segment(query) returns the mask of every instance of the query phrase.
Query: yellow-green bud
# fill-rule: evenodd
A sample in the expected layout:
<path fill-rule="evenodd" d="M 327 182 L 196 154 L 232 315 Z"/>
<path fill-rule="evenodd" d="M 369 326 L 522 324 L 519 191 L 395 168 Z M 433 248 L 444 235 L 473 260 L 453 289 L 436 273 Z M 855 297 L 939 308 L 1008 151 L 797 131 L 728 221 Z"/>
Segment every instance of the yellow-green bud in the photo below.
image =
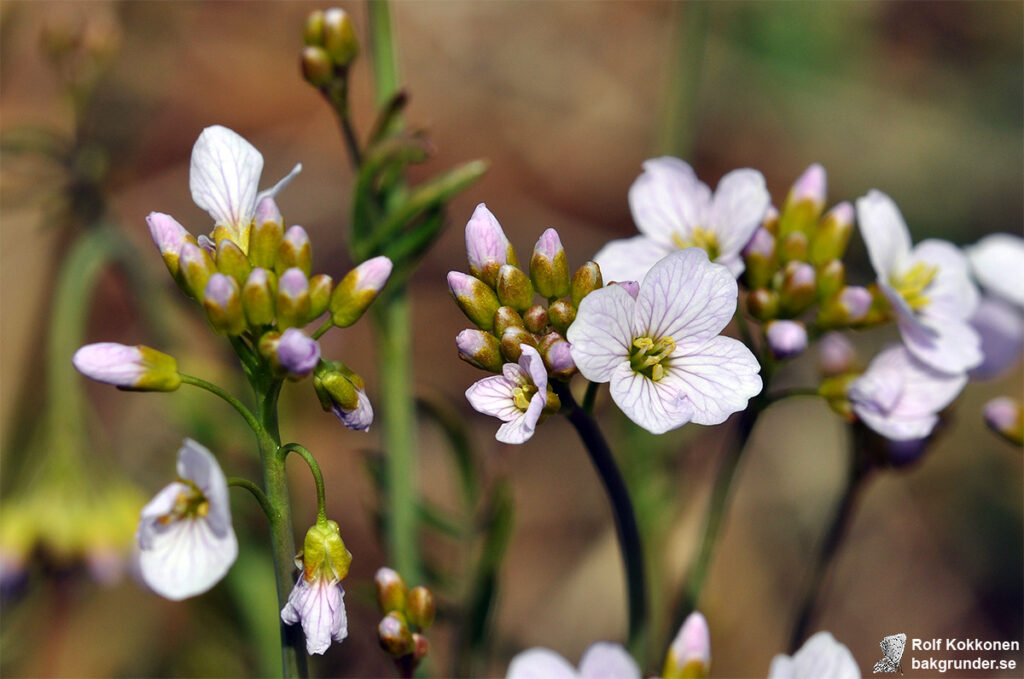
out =
<path fill-rule="evenodd" d="M 575 319 L 576 315 L 576 308 L 566 300 L 560 299 L 551 304 L 548 310 L 548 319 L 551 325 L 561 333 L 564 334 Z"/>
<path fill-rule="evenodd" d="M 830 298 L 837 294 L 844 284 L 845 280 L 845 267 L 841 261 L 833 259 L 818 268 L 816 279 L 816 283 L 818 299 L 822 300 Z"/>
<path fill-rule="evenodd" d="M 338 327 L 349 327 L 357 321 L 374 300 L 387 281 L 392 270 L 392 261 L 385 256 L 378 256 L 364 262 L 346 274 L 336 287 L 329 302 L 329 307 L 334 325 Z"/>
<path fill-rule="evenodd" d="M 312 258 L 310 241 L 307 232 L 300 226 L 296 225 L 289 228 L 285 233 L 278 247 L 274 265 L 275 272 L 280 276 L 285 271 L 291 268 L 299 268 L 308 278 L 311 273 Z"/>
<path fill-rule="evenodd" d="M 500 341 L 501 351 L 506 361 L 514 363 L 518 362 L 522 352 L 520 344 L 527 344 L 536 348 L 537 346 L 537 341 L 533 334 L 528 331 L 524 328 L 512 326 L 505 330 Z"/>
<path fill-rule="evenodd" d="M 779 295 L 774 291 L 762 288 L 750 292 L 747 297 L 747 308 L 750 314 L 759 321 L 764 322 L 775 318 L 778 313 L 779 305 Z"/>
<path fill-rule="evenodd" d="M 208 252 L 192 242 L 186 242 L 181 246 L 179 261 L 179 272 L 185 284 L 187 290 L 193 298 L 199 301 L 203 300 L 207 283 L 216 270 L 214 263 Z"/>
<path fill-rule="evenodd" d="M 535 333 L 541 333 L 546 329 L 548 322 L 548 312 L 543 306 L 535 305 L 527 309 L 523 316 L 523 321 L 526 328 Z"/>
<path fill-rule="evenodd" d="M 326 50 L 319 46 L 305 46 L 301 52 L 300 63 L 303 76 L 305 80 L 315 87 L 321 88 L 330 83 L 334 75 L 332 62 Z"/>
<path fill-rule="evenodd" d="M 436 610 L 434 598 L 430 590 L 422 586 L 418 586 L 409 590 L 406 600 L 406 615 L 409 623 L 423 631 L 427 630 L 433 623 Z"/>
<path fill-rule="evenodd" d="M 419 663 L 429 652 L 430 645 L 427 639 L 424 635 L 417 633 L 413 633 L 414 649 L 412 653 L 413 663 Z"/>
<path fill-rule="evenodd" d="M 251 271 L 242 288 L 242 305 L 247 320 L 250 326 L 257 327 L 273 324 L 275 313 L 274 294 L 275 296 L 276 279 L 272 273 L 258 267 Z"/>
<path fill-rule="evenodd" d="M 493 334 L 476 329 L 465 329 L 458 334 L 456 341 L 460 359 L 479 368 L 496 373 L 501 372 L 503 363 L 499 341 Z"/>
<path fill-rule="evenodd" d="M 578 308 L 583 298 L 592 291 L 600 288 L 604 285 L 599 266 L 594 261 L 589 261 L 574 272 L 571 281 L 571 299 L 574 306 Z"/>
<path fill-rule="evenodd" d="M 1011 443 L 1017 446 L 1024 445 L 1024 406 L 1020 400 L 1009 397 L 998 397 L 989 401 L 984 408 L 984 418 L 988 427 Z"/>
<path fill-rule="evenodd" d="M 249 255 L 250 261 L 254 267 L 261 267 L 270 271 L 274 270 L 277 253 L 283 237 L 283 218 L 273 198 L 268 196 L 262 199 L 257 206 L 252 229 L 249 247 Z"/>
<path fill-rule="evenodd" d="M 350 17 L 345 11 L 339 8 L 332 8 L 324 12 L 323 23 L 323 45 L 335 65 L 342 67 L 348 66 L 357 57 L 359 50 L 359 46 Z"/>
<path fill-rule="evenodd" d="M 803 262 L 791 261 L 786 266 L 783 272 L 783 280 L 779 296 L 779 307 L 783 316 L 791 317 L 799 314 L 813 303 L 816 297 L 815 274 L 813 267 Z"/>
<path fill-rule="evenodd" d="M 313 385 L 324 411 L 331 412 L 336 405 L 346 412 L 356 409 L 358 405 L 358 389 L 363 388 L 362 380 L 349 371 L 338 370 L 337 367 L 322 361 L 314 372 Z"/>
<path fill-rule="evenodd" d="M 811 248 L 810 261 L 817 266 L 832 259 L 841 259 L 845 253 L 854 226 L 854 210 L 850 202 L 843 202 L 831 209 L 822 219 L 817 228 Z"/>
<path fill-rule="evenodd" d="M 307 531 L 303 544 L 302 559 L 305 578 L 310 582 L 319 575 L 340 581 L 346 577 L 349 571 L 352 557 L 340 535 L 338 524 L 331 520 L 318 522 Z"/>
<path fill-rule="evenodd" d="M 318 317 L 326 311 L 329 305 L 332 291 L 333 279 L 328 275 L 322 273 L 312 277 L 309 282 L 311 305 L 310 316 L 308 320 L 312 320 Z"/>
<path fill-rule="evenodd" d="M 502 306 L 497 309 L 494 315 L 493 328 L 494 334 L 499 337 L 510 327 L 525 327 L 525 321 L 518 313 L 510 307 Z"/>
<path fill-rule="evenodd" d="M 512 265 L 504 265 L 499 269 L 496 287 L 498 299 L 502 305 L 508 306 L 519 312 L 523 312 L 533 304 L 534 290 L 529 277 L 520 269 Z"/>
<path fill-rule="evenodd" d="M 447 279 L 450 291 L 463 313 L 478 327 L 484 330 L 490 330 L 493 326 L 495 313 L 501 305 L 495 292 L 482 281 L 472 276 L 458 272 L 449 272 Z"/>
<path fill-rule="evenodd" d="M 310 315 L 311 305 L 309 283 L 303 271 L 298 268 L 290 268 L 281 275 L 278 281 L 276 297 L 276 313 L 278 325 L 281 329 L 292 327 L 299 327 L 305 324 Z"/>
<path fill-rule="evenodd" d="M 847 395 L 850 384 L 860 376 L 855 373 L 849 373 L 824 379 L 819 388 L 819 394 L 824 398 L 831 409 L 849 421 L 854 421 L 852 406 Z"/>
<path fill-rule="evenodd" d="M 818 164 L 813 164 L 796 180 L 789 193 L 779 218 L 779 233 L 784 237 L 791 233 L 800 232 L 809 237 L 813 234 L 819 218 L 823 210 L 827 186 L 827 180 L 824 168 Z"/>
<path fill-rule="evenodd" d="M 324 19 L 324 12 L 321 10 L 314 10 L 307 18 L 304 28 L 304 44 L 310 46 L 323 45 Z"/>
<path fill-rule="evenodd" d="M 548 228 L 541 236 L 535 246 L 530 262 L 530 276 L 537 292 L 542 296 L 549 299 L 558 298 L 568 295 L 570 291 L 570 281 L 566 254 L 555 229 Z"/>
<path fill-rule="evenodd" d="M 203 304 L 208 318 L 213 328 L 219 333 L 234 336 L 241 334 L 248 327 L 242 307 L 239 287 L 234 278 L 221 273 L 215 273 L 209 279 L 203 295 Z"/>
<path fill-rule="evenodd" d="M 411 654 L 414 650 L 415 646 L 412 635 L 404 615 L 398 611 L 392 611 L 381 620 L 378 626 L 378 637 L 381 647 L 394 658 L 399 658 Z"/>
<path fill-rule="evenodd" d="M 755 289 L 767 287 L 777 269 L 775 239 L 771 233 L 763 228 L 758 228 L 748 244 L 744 247 L 743 254 L 745 262 L 744 278 L 749 289 Z"/>
<path fill-rule="evenodd" d="M 392 611 L 405 611 L 407 588 L 401 576 L 391 568 L 383 567 L 376 572 L 374 579 L 376 587 L 378 604 L 381 612 L 386 614 Z"/>
<path fill-rule="evenodd" d="M 806 261 L 808 254 L 809 244 L 808 237 L 802 232 L 794 232 L 782 237 L 777 250 L 779 259 L 783 264 L 792 261 Z"/>
<path fill-rule="evenodd" d="M 86 345 L 78 349 L 72 358 L 73 365 L 82 374 L 94 380 L 113 385 L 122 390 L 143 391 L 173 391 L 179 387 L 181 380 L 177 368 L 176 360 L 171 356 L 144 345 L 130 346 L 106 342 Z"/>
<path fill-rule="evenodd" d="M 234 242 L 226 239 L 219 242 L 216 251 L 216 266 L 219 272 L 233 277 L 240 287 L 244 284 L 252 268 L 248 258 Z"/>

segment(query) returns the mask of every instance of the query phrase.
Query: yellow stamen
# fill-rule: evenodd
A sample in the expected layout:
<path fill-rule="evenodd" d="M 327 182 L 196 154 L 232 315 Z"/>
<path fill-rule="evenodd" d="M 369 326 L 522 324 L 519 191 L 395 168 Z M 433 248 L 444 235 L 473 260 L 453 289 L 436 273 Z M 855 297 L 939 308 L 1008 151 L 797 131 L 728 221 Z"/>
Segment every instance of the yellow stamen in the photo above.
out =
<path fill-rule="evenodd" d="M 634 339 L 629 357 L 631 369 L 655 381 L 661 380 L 666 375 L 666 362 L 671 355 L 675 351 L 676 345 L 672 337 L 665 337 L 655 340 L 647 336 L 643 336 Z"/>
<path fill-rule="evenodd" d="M 689 238 L 684 238 L 677 234 L 673 234 L 672 239 L 674 243 L 678 248 L 683 249 L 690 247 L 700 247 L 706 251 L 710 260 L 714 261 L 720 255 L 716 236 L 714 232 L 697 227 L 692 230 Z"/>
<path fill-rule="evenodd" d="M 910 268 L 899 274 L 891 274 L 890 279 L 890 284 L 906 301 L 911 308 L 918 311 L 928 305 L 930 300 L 925 294 L 938 271 L 938 267 L 928 265 L 923 262 L 918 262 Z"/>

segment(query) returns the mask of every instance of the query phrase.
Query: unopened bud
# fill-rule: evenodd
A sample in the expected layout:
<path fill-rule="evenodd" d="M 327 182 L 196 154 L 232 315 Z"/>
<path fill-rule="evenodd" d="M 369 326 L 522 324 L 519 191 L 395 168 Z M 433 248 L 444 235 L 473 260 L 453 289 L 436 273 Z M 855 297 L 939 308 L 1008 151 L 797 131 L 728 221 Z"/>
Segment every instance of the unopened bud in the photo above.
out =
<path fill-rule="evenodd" d="M 465 329 L 458 334 L 456 341 L 460 359 L 479 368 L 496 373 L 501 372 L 503 363 L 500 344 L 497 338 L 492 334 L 476 329 Z"/>
<path fill-rule="evenodd" d="M 816 284 L 818 299 L 821 300 L 827 299 L 837 294 L 842 287 L 845 281 L 845 267 L 842 261 L 833 259 L 820 266 L 817 271 Z"/>
<path fill-rule="evenodd" d="M 552 376 L 561 379 L 567 379 L 576 373 L 576 366 L 571 354 L 571 344 L 560 335 L 556 333 L 548 333 L 539 344 L 539 349 L 546 368 Z"/>
<path fill-rule="evenodd" d="M 213 260 L 208 252 L 191 242 L 185 242 L 179 252 L 179 258 L 180 274 L 187 290 L 196 300 L 202 300 L 204 295 L 207 283 L 216 270 Z"/>
<path fill-rule="evenodd" d="M 768 345 L 774 357 L 778 359 L 786 359 L 794 357 L 800 354 L 806 349 L 808 341 L 807 331 L 803 324 L 797 321 L 785 320 L 777 320 L 769 323 L 766 328 L 765 335 Z"/>
<path fill-rule="evenodd" d="M 578 308 L 583 298 L 591 292 L 604 286 L 604 284 L 599 266 L 594 261 L 589 261 L 575 271 L 571 279 L 571 299 L 574 306 Z"/>
<path fill-rule="evenodd" d="M 320 347 L 316 341 L 297 328 L 287 328 L 280 336 L 276 343 L 274 363 L 280 367 L 281 371 L 295 378 L 306 377 L 320 362 Z"/>
<path fill-rule="evenodd" d="M 309 529 L 304 537 L 302 556 L 304 574 L 307 580 L 311 581 L 319 575 L 326 576 L 329 580 L 338 581 L 343 580 L 349 572 L 352 556 L 341 537 L 338 524 L 331 520 L 321 520 Z"/>
<path fill-rule="evenodd" d="M 303 36 L 305 45 L 314 46 L 323 45 L 324 13 L 322 10 L 314 10 L 307 18 Z"/>
<path fill-rule="evenodd" d="M 295 225 L 288 229 L 278 247 L 274 265 L 275 271 L 279 276 L 289 268 L 299 268 L 308 277 L 311 273 L 312 258 L 310 241 L 307 233 L 301 226 Z"/>
<path fill-rule="evenodd" d="M 476 208 L 465 228 L 465 240 L 470 269 L 470 272 L 493 288 L 497 285 L 498 270 L 505 264 L 517 264 L 514 250 L 494 215 L 481 203 Z"/>
<path fill-rule="evenodd" d="M 819 344 L 819 368 L 824 376 L 831 377 L 851 372 L 856 368 L 857 362 L 856 350 L 850 341 L 841 333 L 832 331 L 825 334 Z"/>
<path fill-rule="evenodd" d="M 326 50 L 318 46 L 307 46 L 302 49 L 300 60 L 303 78 L 313 86 L 319 88 L 326 86 L 333 79 L 333 65 L 330 57 Z"/>
<path fill-rule="evenodd" d="M 163 259 L 170 273 L 176 280 L 180 280 L 179 271 L 179 258 L 181 249 L 185 242 L 195 243 L 194 237 L 178 222 L 171 216 L 161 213 L 153 212 L 148 215 L 146 219 L 151 236 Z"/>
<path fill-rule="evenodd" d="M 984 406 L 984 413 L 985 421 L 990 428 L 1010 442 L 1018 446 L 1024 445 L 1024 404 L 1019 400 L 1008 397 L 1000 397 L 991 400 Z"/>
<path fill-rule="evenodd" d="M 312 320 L 318 317 L 326 311 L 329 305 L 332 291 L 333 281 L 329 275 L 323 274 L 319 274 L 309 279 L 311 306 L 310 316 L 308 320 Z"/>
<path fill-rule="evenodd" d="M 428 640 L 424 635 L 417 633 L 413 633 L 414 649 L 412 655 L 413 663 L 419 663 L 429 652 L 430 645 Z"/>
<path fill-rule="evenodd" d="M 271 274 L 262 268 L 253 268 L 242 287 L 241 293 L 243 310 L 249 325 L 256 328 L 273 323 L 275 313 L 274 296 L 274 281 Z"/>
<path fill-rule="evenodd" d="M 843 259 L 854 225 L 854 209 L 850 202 L 842 202 L 834 207 L 821 219 L 814 236 L 811 248 L 810 261 L 817 266 L 832 259 Z"/>
<path fill-rule="evenodd" d="M 808 237 L 801 231 L 790 233 L 779 237 L 777 252 L 778 256 L 780 262 L 785 263 L 792 261 L 804 261 L 808 258 L 809 244 Z"/>
<path fill-rule="evenodd" d="M 808 237 L 812 235 L 823 210 L 827 188 L 827 179 L 825 169 L 819 164 L 815 163 L 809 167 L 796 181 L 790 191 L 779 219 L 779 233 L 784 236 L 796 232 L 802 232 Z"/>
<path fill-rule="evenodd" d="M 499 270 L 496 286 L 498 299 L 502 305 L 508 306 L 519 312 L 523 312 L 533 304 L 534 294 L 534 289 L 529 277 L 520 269 L 512 265 L 503 265 Z"/>
<path fill-rule="evenodd" d="M 208 319 L 215 330 L 220 333 L 232 336 L 240 335 L 248 327 L 242 307 L 239 287 L 234 278 L 220 273 L 215 273 L 209 279 L 203 295 L 203 303 Z"/>
<path fill-rule="evenodd" d="M 701 679 L 709 675 L 711 661 L 710 634 L 706 620 L 700 612 L 693 612 L 687 617 L 672 643 L 667 654 L 662 676 L 665 679 Z"/>
<path fill-rule="evenodd" d="M 298 268 L 290 268 L 279 277 L 276 299 L 276 313 L 278 325 L 281 329 L 304 325 L 310 314 L 311 306 L 309 283 L 305 273 Z"/>
<path fill-rule="evenodd" d="M 773 205 L 769 205 L 761 222 L 761 227 L 767 231 L 773 236 L 778 236 L 778 228 L 779 212 Z"/>
<path fill-rule="evenodd" d="M 240 287 L 244 284 L 251 270 L 251 265 L 247 256 L 234 242 L 226 239 L 219 242 L 216 249 L 216 266 L 219 272 L 232 277 Z"/>
<path fill-rule="evenodd" d="M 323 45 L 334 64 L 340 67 L 346 67 L 354 61 L 359 51 L 359 46 L 350 17 L 345 11 L 339 8 L 332 8 L 324 11 L 323 26 Z"/>
<path fill-rule="evenodd" d="M 527 309 L 523 316 L 523 321 L 526 328 L 535 333 L 540 333 L 544 331 L 548 324 L 548 316 L 547 311 L 542 305 L 535 305 Z"/>
<path fill-rule="evenodd" d="M 422 586 L 418 586 L 409 590 L 406 600 L 406 614 L 408 622 L 422 631 L 429 629 L 434 620 L 436 610 L 434 598 L 430 590 Z"/>
<path fill-rule="evenodd" d="M 636 281 L 618 281 L 609 285 L 615 285 L 620 287 L 626 291 L 633 299 L 637 299 L 639 292 L 640 284 Z"/>
<path fill-rule="evenodd" d="M 493 290 L 481 280 L 462 273 L 453 271 L 448 274 L 447 279 L 450 291 L 463 313 L 480 329 L 489 330 L 493 327 L 495 313 L 500 305 L 498 298 Z"/>
<path fill-rule="evenodd" d="M 173 357 L 143 345 L 131 346 L 106 342 L 86 345 L 78 349 L 72 358 L 73 365 L 82 374 L 94 380 L 115 386 L 123 390 L 146 391 L 172 391 L 178 388 L 181 381 L 176 361 Z"/>
<path fill-rule="evenodd" d="M 499 337 L 510 327 L 525 327 L 525 321 L 518 313 L 510 307 L 502 306 L 497 309 L 494 314 L 494 320 L 493 331 L 495 335 Z"/>
<path fill-rule="evenodd" d="M 378 256 L 365 261 L 345 275 L 335 288 L 330 300 L 329 307 L 334 325 L 338 327 L 349 327 L 359 320 L 387 282 L 393 267 L 391 260 L 383 256 Z"/>
<path fill-rule="evenodd" d="M 365 388 L 361 379 L 356 375 L 339 364 L 332 364 L 322 360 L 315 370 L 313 380 L 314 388 L 323 409 L 328 412 L 333 412 L 336 408 L 346 412 L 355 411 L 359 405 L 359 391 Z"/>
<path fill-rule="evenodd" d="M 283 237 L 283 218 L 273 198 L 268 196 L 262 199 L 257 205 L 249 245 L 249 257 L 253 267 L 261 267 L 273 272 L 278 249 Z"/>
<path fill-rule="evenodd" d="M 772 319 L 777 316 L 779 308 L 779 296 L 774 290 L 762 289 L 754 290 L 749 293 L 747 299 L 747 308 L 750 314 L 759 321 L 764 322 Z"/>
<path fill-rule="evenodd" d="M 770 232 L 760 226 L 743 250 L 743 256 L 746 264 L 744 274 L 749 289 L 755 289 L 765 287 L 769 284 L 776 270 L 775 259 L 775 239 Z"/>
<path fill-rule="evenodd" d="M 788 263 L 784 270 L 783 281 L 779 295 L 780 309 L 783 315 L 794 316 L 806 309 L 814 302 L 816 295 L 815 283 L 816 279 L 814 268 L 807 263 L 793 261 Z"/>
<path fill-rule="evenodd" d="M 824 327 L 839 327 L 857 325 L 864 321 L 872 307 L 873 299 L 871 292 L 864 287 L 856 286 L 846 286 L 836 295 L 822 304 L 817 320 L 818 324 Z"/>
<path fill-rule="evenodd" d="M 847 392 L 850 385 L 860 376 L 852 372 L 824 379 L 819 387 L 818 392 L 826 401 L 830 408 L 845 419 L 852 422 L 855 418 Z"/>
<path fill-rule="evenodd" d="M 517 363 L 522 353 L 521 344 L 527 344 L 537 349 L 537 341 L 532 333 L 523 328 L 513 326 L 506 329 L 501 338 L 500 342 L 501 350 L 506 362 Z"/>
<path fill-rule="evenodd" d="M 567 301 L 560 299 L 551 304 L 548 310 L 548 318 L 551 325 L 561 333 L 564 334 L 575 319 L 576 315 L 576 308 Z"/>
<path fill-rule="evenodd" d="M 397 611 L 392 611 L 381 620 L 378 626 L 378 637 L 381 647 L 393 657 L 398 658 L 411 654 L 414 649 L 414 644 L 411 631 L 403 614 Z"/>
<path fill-rule="evenodd" d="M 398 573 L 391 568 L 383 567 L 378 569 L 374 577 L 377 593 L 378 604 L 382 613 L 387 613 L 393 611 L 401 611 L 405 609 L 407 589 L 404 581 Z"/>
<path fill-rule="evenodd" d="M 543 232 L 536 244 L 530 262 L 530 277 L 537 292 L 542 296 L 549 299 L 559 298 L 568 295 L 570 291 L 570 280 L 566 255 L 556 229 L 550 228 Z"/>

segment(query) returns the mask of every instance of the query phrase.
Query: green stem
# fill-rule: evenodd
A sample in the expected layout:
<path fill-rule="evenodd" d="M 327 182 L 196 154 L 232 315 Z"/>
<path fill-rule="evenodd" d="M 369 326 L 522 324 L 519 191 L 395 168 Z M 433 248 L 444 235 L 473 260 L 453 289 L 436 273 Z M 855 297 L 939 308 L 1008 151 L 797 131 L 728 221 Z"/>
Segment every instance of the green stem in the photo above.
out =
<path fill-rule="evenodd" d="M 378 109 L 385 105 L 399 86 L 397 50 L 394 43 L 390 9 L 388 0 L 369 0 L 368 7 L 370 26 L 370 43 L 374 76 L 376 105 Z"/>
<path fill-rule="evenodd" d="M 592 415 L 594 408 L 597 394 L 600 388 L 600 382 L 590 382 L 587 387 L 582 404 L 582 408 L 587 414 Z"/>
<path fill-rule="evenodd" d="M 329 318 L 313 333 L 312 338 L 317 341 L 321 337 L 334 326 L 332 318 Z"/>
<path fill-rule="evenodd" d="M 187 384 L 201 388 L 219 397 L 233 407 L 245 420 L 257 437 L 261 436 L 263 427 L 254 414 L 238 399 L 219 386 L 197 377 L 191 376 L 183 373 L 179 373 L 182 383 Z"/>
<path fill-rule="evenodd" d="M 249 491 L 258 502 L 268 518 L 272 517 L 273 509 L 263 491 L 258 485 L 248 479 L 240 477 L 228 477 L 227 482 L 228 486 L 243 488 Z"/>
<path fill-rule="evenodd" d="M 315 482 L 318 506 L 317 515 L 317 524 L 326 522 L 325 490 L 322 472 L 315 458 L 310 451 L 297 443 L 289 443 L 282 446 L 279 450 L 280 457 L 284 459 L 289 452 L 294 452 L 300 455 L 308 465 Z"/>
<path fill-rule="evenodd" d="M 620 550 L 625 570 L 628 600 L 629 646 L 631 652 L 642 659 L 646 633 L 647 604 L 643 546 L 629 493 L 609 447 L 594 419 L 577 404 L 567 383 L 553 380 L 551 387 L 560 400 L 568 418 L 580 437 L 603 484 L 612 508 Z"/>

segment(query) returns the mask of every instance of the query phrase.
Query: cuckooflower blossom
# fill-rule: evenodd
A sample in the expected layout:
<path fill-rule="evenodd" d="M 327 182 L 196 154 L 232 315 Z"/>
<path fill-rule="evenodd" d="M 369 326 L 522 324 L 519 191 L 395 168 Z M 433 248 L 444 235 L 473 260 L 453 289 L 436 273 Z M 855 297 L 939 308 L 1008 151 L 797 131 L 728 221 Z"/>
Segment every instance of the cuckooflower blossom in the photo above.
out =
<path fill-rule="evenodd" d="M 829 632 L 821 631 L 810 637 L 792 657 L 780 653 L 772 660 L 768 679 L 861 679 L 860 668 L 848 648 L 836 640 Z"/>
<path fill-rule="evenodd" d="M 878 277 L 878 285 L 892 306 L 903 341 L 911 353 L 934 369 L 950 373 L 964 372 L 982 361 L 979 336 L 968 322 L 978 304 L 978 293 L 970 277 L 966 258 L 957 247 L 945 241 L 928 239 L 912 247 L 909 231 L 894 201 L 882 192 L 873 190 L 857 201 L 858 223 L 873 267 Z"/>
<path fill-rule="evenodd" d="M 207 591 L 224 576 L 237 557 L 238 545 L 231 521 L 227 482 L 215 458 L 205 447 L 187 438 L 178 453 L 177 471 L 179 479 L 165 487 L 143 508 L 137 534 L 139 549 L 139 567 L 143 581 L 158 594 L 172 600 L 181 600 Z"/>
<path fill-rule="evenodd" d="M 985 293 L 970 322 L 980 335 L 983 362 L 971 371 L 971 378 L 985 379 L 997 376 L 1016 363 L 1024 349 L 1024 238 L 1007 234 L 991 234 L 966 250 L 973 274 Z"/>
<path fill-rule="evenodd" d="M 597 642 L 588 647 L 581 659 L 579 669 L 574 668 L 566 659 L 554 651 L 544 648 L 533 648 L 519 653 L 511 660 L 505 679 L 641 679 L 641 672 L 635 661 L 621 645 L 607 642 Z"/>
<path fill-rule="evenodd" d="M 702 425 L 719 424 L 731 414 L 745 408 L 748 400 L 761 391 L 760 366 L 748 348 L 737 340 L 719 335 L 732 318 L 737 304 L 737 282 L 726 267 L 711 263 L 703 249 L 690 248 L 665 257 L 647 272 L 635 299 L 623 286 L 612 285 L 596 290 L 582 300 L 575 320 L 567 333 L 577 368 L 591 382 L 610 382 L 610 394 L 616 403 L 631 420 L 654 434 L 663 433 L 692 421 Z"/>
<path fill-rule="evenodd" d="M 504 443 L 519 444 L 529 439 L 533 434 L 547 400 L 548 375 L 540 354 L 531 346 L 523 344 L 518 364 L 508 362 L 502 366 L 502 374 L 482 379 L 472 385 L 466 392 L 466 396 L 472 407 L 479 412 L 499 418 L 503 421 L 496 434 L 496 439 Z"/>
<path fill-rule="evenodd" d="M 956 398 L 967 382 L 966 373 L 950 374 L 936 370 L 916 358 L 903 345 L 894 345 L 884 350 L 874 358 L 864 374 L 851 383 L 847 393 L 855 413 L 867 426 L 886 438 L 898 441 L 921 439 L 929 435 L 938 421 L 938 413 Z"/>
<path fill-rule="evenodd" d="M 295 564 L 302 571 L 281 613 L 282 620 L 288 624 L 301 623 L 309 654 L 322 654 L 329 648 L 331 641 L 342 642 L 347 636 L 347 616 L 344 604 L 344 590 L 339 583 L 348 573 L 352 558 L 340 536 L 337 522 L 324 520 L 309 529 L 304 541 L 303 550 L 296 558 Z"/>
<path fill-rule="evenodd" d="M 124 390 L 153 391 L 173 391 L 180 385 L 180 376 L 177 370 L 177 363 L 173 357 L 143 345 L 131 346 L 108 342 L 85 345 L 78 349 L 72 358 L 73 365 L 82 374 L 94 380 L 112 385 Z"/>
<path fill-rule="evenodd" d="M 676 250 L 697 246 L 706 250 L 710 259 L 727 267 L 735 277 L 744 271 L 741 253 L 756 231 L 771 201 L 761 172 L 751 169 L 733 170 L 721 179 L 714 194 L 707 185 L 698 180 L 692 168 L 682 160 L 668 156 L 645 161 L 643 172 L 629 189 L 629 201 L 634 220 L 641 235 L 608 243 L 595 255 L 605 281 L 640 280 L 657 261 Z"/>

